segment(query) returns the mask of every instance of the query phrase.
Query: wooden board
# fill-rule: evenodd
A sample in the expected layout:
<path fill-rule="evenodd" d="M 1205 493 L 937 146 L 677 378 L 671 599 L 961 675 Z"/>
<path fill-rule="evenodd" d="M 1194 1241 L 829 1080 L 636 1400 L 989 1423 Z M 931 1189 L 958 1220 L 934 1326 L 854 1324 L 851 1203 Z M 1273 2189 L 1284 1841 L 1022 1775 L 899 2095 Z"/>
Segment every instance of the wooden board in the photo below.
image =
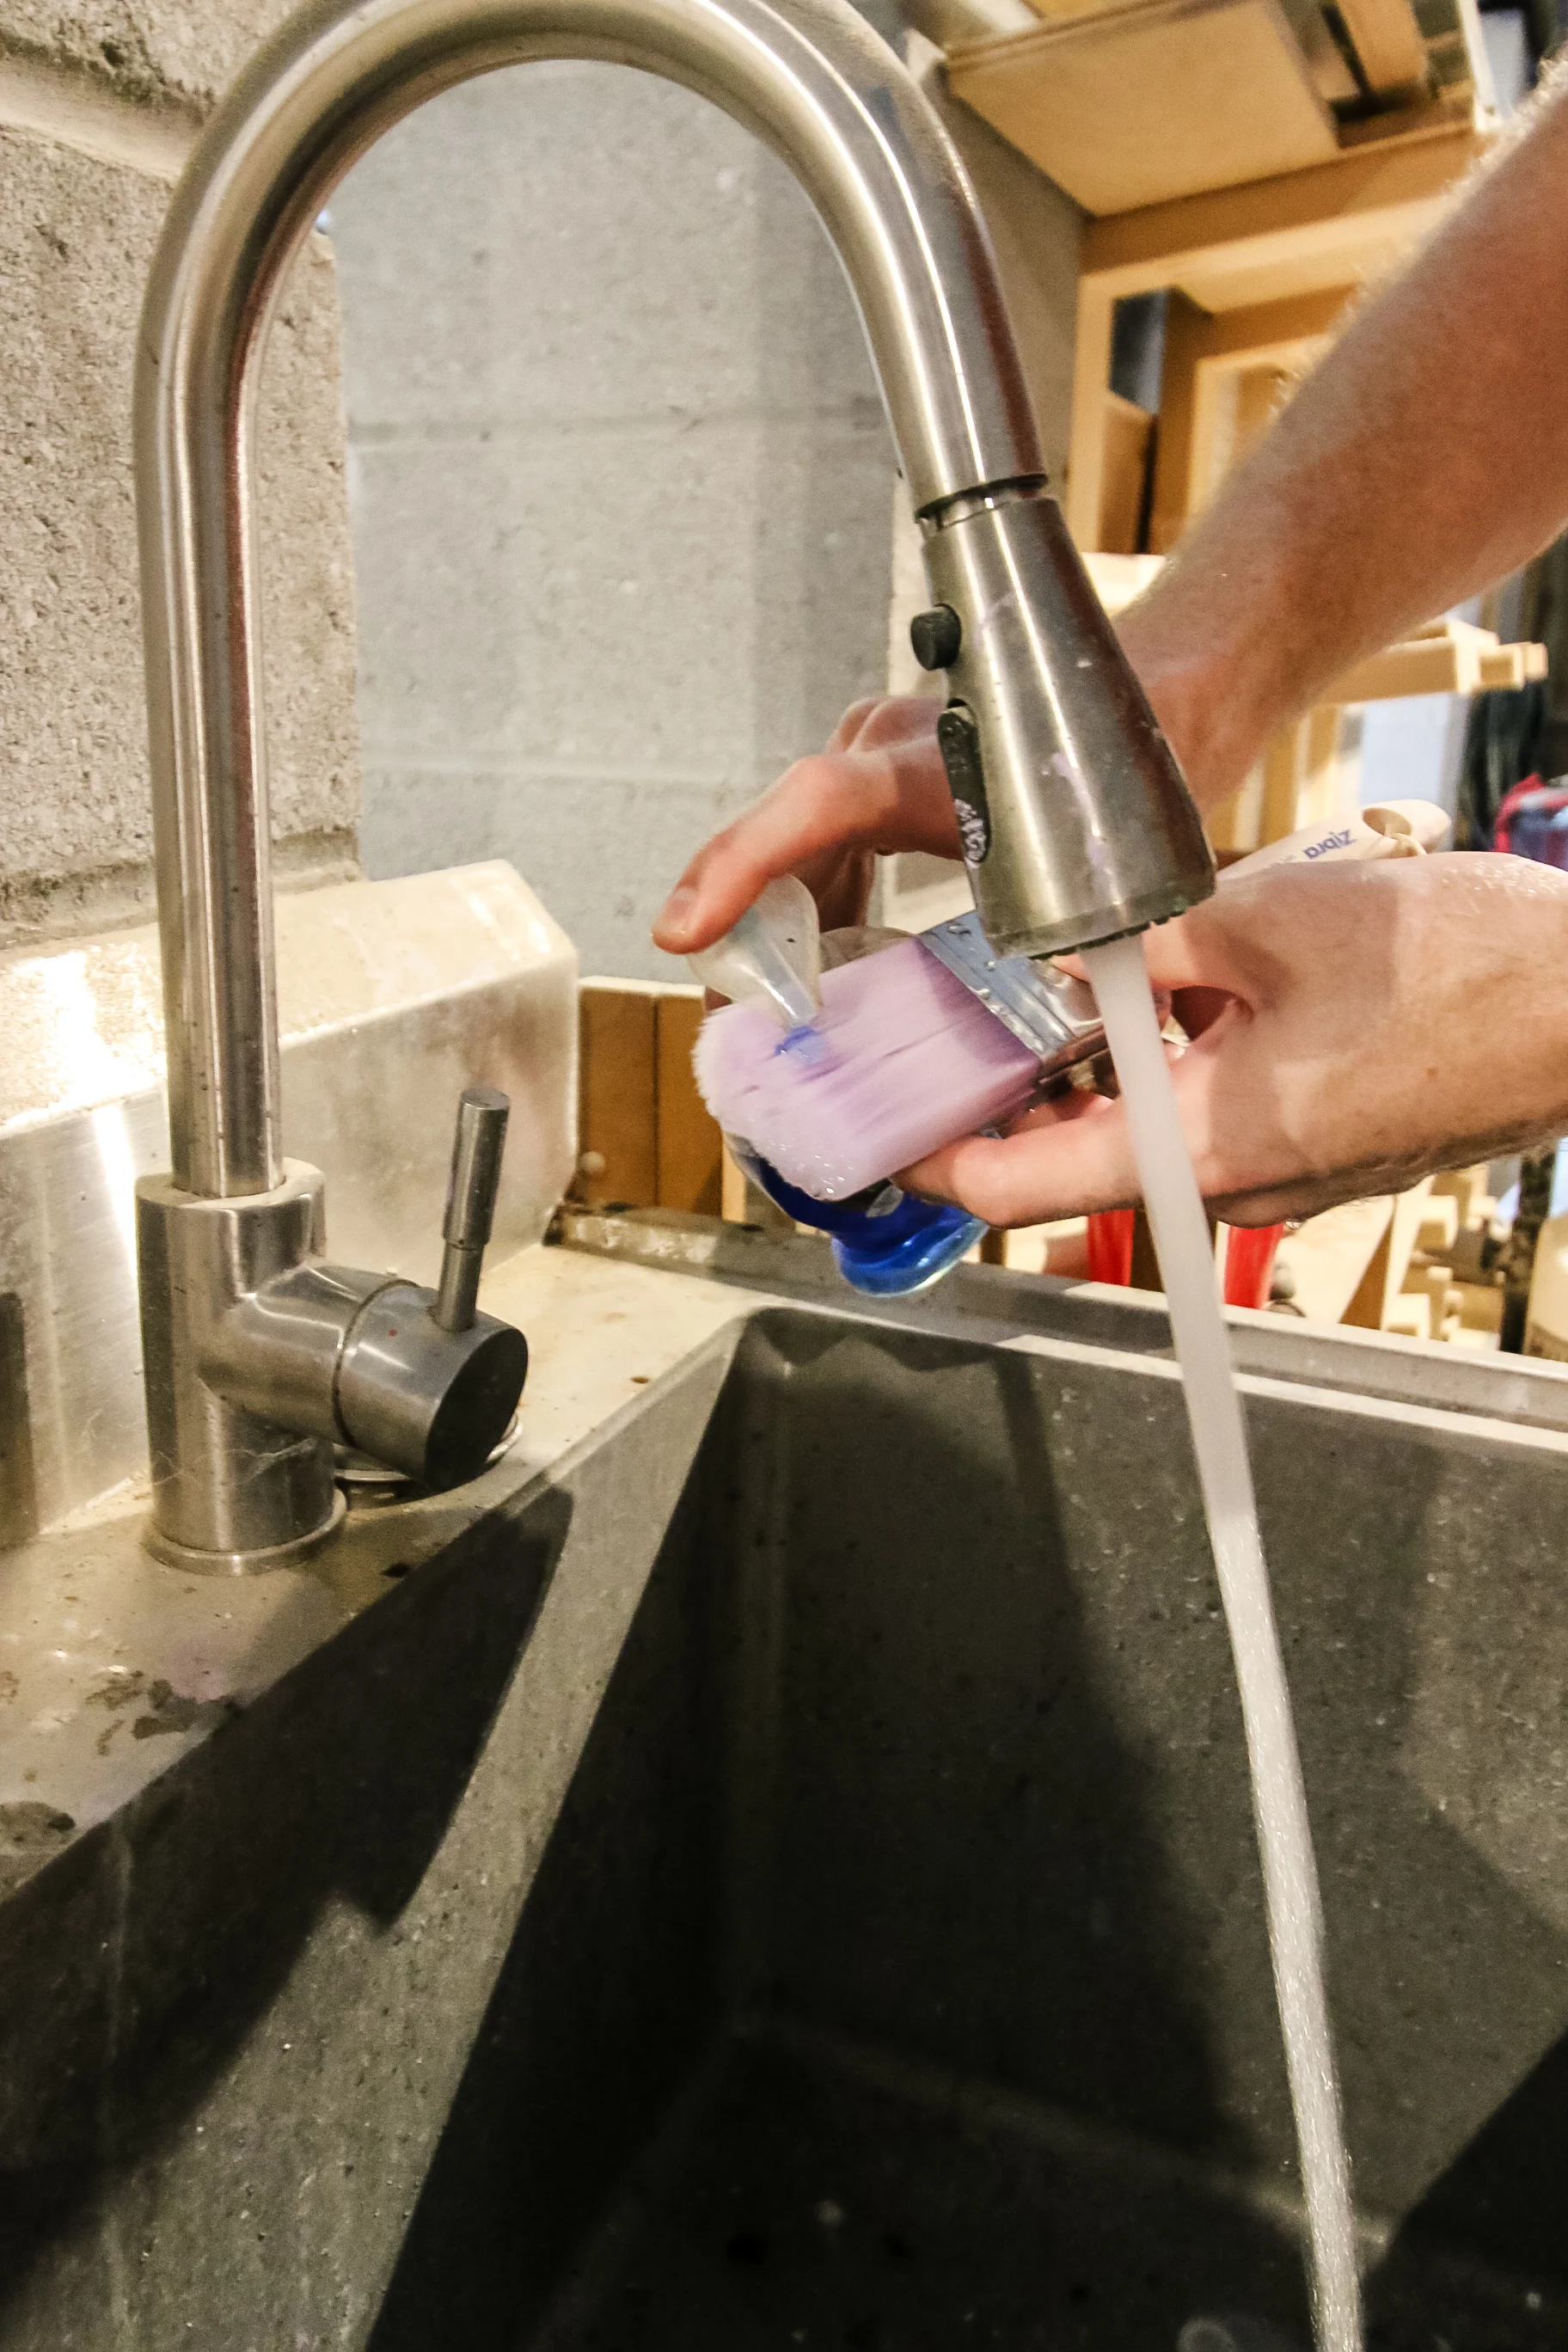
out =
<path fill-rule="evenodd" d="M 691 1059 L 704 1009 L 700 991 L 661 995 L 657 1007 L 657 1200 L 658 1206 L 711 1215 L 721 1213 L 721 1134 L 699 1093 Z"/>
<path fill-rule="evenodd" d="M 1515 688 L 1548 676 L 1549 654 L 1545 645 L 1529 642 L 1500 645 L 1491 632 L 1449 618 L 1432 623 L 1407 640 L 1358 664 L 1325 688 L 1317 706 L 1320 710 L 1378 700 L 1441 693 L 1473 694 L 1502 688 Z M 1114 617 L 1159 577 L 1163 559 L 1160 554 L 1130 555 L 1090 550 L 1082 553 L 1086 569 L 1107 613 Z M 1168 437 L 1162 414 L 1162 441 Z"/>
<path fill-rule="evenodd" d="M 658 1200 L 657 1049 L 658 996 L 653 989 L 618 981 L 592 979 L 583 982 L 580 992 L 580 1158 L 574 1195 L 593 1207 L 614 1202 L 652 1207 Z"/>
<path fill-rule="evenodd" d="M 1448 128 L 1429 138 L 1359 151 L 1326 163 L 1247 185 L 1149 206 L 1089 224 L 1083 243 L 1075 348 L 1072 428 L 1065 504 L 1068 521 L 1081 546 L 1089 544 L 1098 530 L 1104 478 L 1103 394 L 1109 383 L 1115 304 L 1122 297 L 1174 289 L 1196 316 L 1231 313 L 1327 292 L 1336 305 L 1398 261 L 1433 225 L 1471 167 L 1488 151 L 1489 137 L 1468 127 Z M 1160 480 L 1170 469 L 1157 448 L 1154 544 L 1171 544 L 1173 505 Z M 1160 440 L 1165 442 L 1168 420 L 1162 415 Z"/>
<path fill-rule="evenodd" d="M 1379 1253 L 1392 1219 L 1392 1201 L 1383 1198 L 1343 1204 L 1310 1219 L 1282 1240 L 1277 1263 L 1290 1271 L 1295 1282 L 1294 1303 L 1307 1320 L 1338 1324 L 1360 1288 L 1372 1259 Z"/>
<path fill-rule="evenodd" d="M 1093 215 L 1105 215 L 1292 172 L 1338 155 L 1334 120 L 1314 85 L 1278 0 L 1156 0 L 1156 4 L 1124 6 L 952 54 L 949 75 L 953 91 Z"/>
<path fill-rule="evenodd" d="M 1500 645 L 1492 633 L 1451 618 L 1355 666 L 1325 690 L 1322 699 L 1347 704 L 1439 693 L 1473 694 L 1517 688 L 1547 676 L 1548 654 L 1545 646 L 1531 643 Z"/>
<path fill-rule="evenodd" d="M 1426 76 L 1426 48 L 1409 0 L 1338 0 L 1340 12 L 1370 89 L 1379 96 L 1424 89 Z"/>
<path fill-rule="evenodd" d="M 1216 313 L 1204 313 L 1179 293 L 1171 297 L 1168 319 L 1151 546 L 1157 551 L 1169 551 L 1192 517 L 1203 508 L 1300 380 L 1328 347 L 1352 297 L 1352 289 L 1342 286 Z"/>
<path fill-rule="evenodd" d="M 1154 421 L 1151 412 L 1109 390 L 1105 395 L 1105 469 L 1097 545 L 1103 550 L 1134 556 L 1138 552 Z"/>
<path fill-rule="evenodd" d="M 1412 1252 L 1427 1209 L 1433 1179 L 1427 1177 L 1409 1192 L 1394 1196 L 1391 1219 L 1342 1318 L 1347 1326 L 1374 1329 L 1389 1328 L 1388 1318 L 1401 1297 Z"/>
<path fill-rule="evenodd" d="M 595 1207 L 613 1202 L 716 1215 L 722 1212 L 721 1138 L 699 1093 L 692 1066 L 692 1053 L 703 1010 L 702 992 L 692 986 L 592 977 L 580 990 L 580 1154 L 573 1197 Z"/>
<path fill-rule="evenodd" d="M 1432 224 L 1467 171 L 1490 150 L 1491 138 L 1483 131 L 1460 127 L 1406 143 L 1357 149 L 1315 167 L 1163 204 L 1088 225 L 1081 258 L 1082 276 L 1113 296 L 1178 285 L 1202 308 L 1215 312 L 1360 279 L 1390 246 L 1405 250 Z"/>

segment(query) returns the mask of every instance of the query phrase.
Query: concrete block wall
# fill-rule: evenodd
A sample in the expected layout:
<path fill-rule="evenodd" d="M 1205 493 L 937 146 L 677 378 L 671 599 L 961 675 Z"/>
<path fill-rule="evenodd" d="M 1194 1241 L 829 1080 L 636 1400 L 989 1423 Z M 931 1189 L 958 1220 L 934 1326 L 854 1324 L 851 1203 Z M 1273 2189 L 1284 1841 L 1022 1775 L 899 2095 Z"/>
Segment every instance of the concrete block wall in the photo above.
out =
<path fill-rule="evenodd" d="M 285 10 L 278 0 L 87 0 L 66 9 L 44 0 L 0 0 L 0 946 L 145 916 L 152 904 L 150 815 L 130 434 L 132 354 L 145 275 L 174 174 L 211 98 Z M 268 352 L 260 408 L 258 460 L 269 762 L 279 877 L 335 878 L 354 870 L 358 783 L 352 559 L 347 530 L 336 286 L 331 249 L 314 238 L 284 294 Z"/>
<path fill-rule="evenodd" d="M 890 446 L 858 320 L 836 261 L 792 179 L 737 126 L 689 92 L 614 67 L 562 63 L 503 71 L 437 99 L 382 141 L 333 197 L 330 219 L 342 283 L 354 531 L 360 586 L 366 870 L 380 877 L 461 857 L 511 858 L 577 943 L 584 971 L 668 977 L 647 934 L 651 915 L 690 849 L 827 730 L 847 701 L 882 684 L 889 556 Z"/>
<path fill-rule="evenodd" d="M 502 72 L 437 100 L 385 138 L 333 197 L 331 226 L 342 284 L 366 781 L 363 848 L 368 872 L 391 876 L 456 857 L 508 856 L 576 941 L 585 971 L 672 976 L 647 936 L 652 913 L 692 848 L 828 732 L 848 701 L 886 687 L 894 488 L 892 450 L 855 309 L 825 236 L 786 170 L 712 107 L 684 90 L 607 66 L 563 63 Z M 1028 180 L 1011 235 L 1023 329 L 1056 448 L 1065 446 L 1079 217 L 1073 206 L 973 117 L 957 110 L 986 184 L 1011 199 Z"/>

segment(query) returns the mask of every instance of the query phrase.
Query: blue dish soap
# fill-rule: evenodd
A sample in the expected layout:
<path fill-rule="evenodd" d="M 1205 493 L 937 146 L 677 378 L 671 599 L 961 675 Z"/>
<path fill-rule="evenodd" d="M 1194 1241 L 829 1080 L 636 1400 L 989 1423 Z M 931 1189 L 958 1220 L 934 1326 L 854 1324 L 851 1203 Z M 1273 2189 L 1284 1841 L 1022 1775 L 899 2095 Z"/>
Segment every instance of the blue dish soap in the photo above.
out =
<path fill-rule="evenodd" d="M 791 1219 L 828 1234 L 837 1271 L 851 1286 L 868 1296 L 905 1296 L 929 1287 L 969 1254 L 987 1230 L 984 1222 L 958 1207 L 924 1202 L 889 1181 L 839 1202 L 820 1202 L 790 1184 L 742 1139 L 726 1139 L 737 1164 Z"/>

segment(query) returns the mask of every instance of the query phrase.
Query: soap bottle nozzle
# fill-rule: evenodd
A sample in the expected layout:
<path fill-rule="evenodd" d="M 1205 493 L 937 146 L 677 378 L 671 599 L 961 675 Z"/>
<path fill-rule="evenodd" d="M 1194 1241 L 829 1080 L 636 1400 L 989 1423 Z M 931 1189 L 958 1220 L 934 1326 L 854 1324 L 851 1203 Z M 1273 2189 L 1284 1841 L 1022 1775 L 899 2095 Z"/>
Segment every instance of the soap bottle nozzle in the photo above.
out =
<path fill-rule="evenodd" d="M 728 933 L 710 947 L 687 959 L 692 971 L 706 986 L 735 1002 L 765 1000 L 786 1033 L 810 1026 L 820 1010 L 821 943 L 816 908 L 808 888 L 795 877 L 772 879 Z"/>

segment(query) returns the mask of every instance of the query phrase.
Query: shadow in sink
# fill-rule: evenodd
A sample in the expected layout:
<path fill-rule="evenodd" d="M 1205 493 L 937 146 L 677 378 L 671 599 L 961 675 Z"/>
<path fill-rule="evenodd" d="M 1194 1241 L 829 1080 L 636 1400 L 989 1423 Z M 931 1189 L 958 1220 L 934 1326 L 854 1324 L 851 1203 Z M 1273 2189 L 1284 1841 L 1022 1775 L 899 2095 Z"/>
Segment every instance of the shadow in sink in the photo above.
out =
<path fill-rule="evenodd" d="M 780 1313 L 752 1324 L 702 1444 L 695 1491 L 659 1556 L 497 1981 L 371 2338 L 374 2352 L 460 2343 L 467 2352 L 748 2352 L 775 2346 L 1167 2352 L 1194 2310 L 1249 2308 L 1306 2340 L 1290 2190 L 1290 2146 L 1236 1702 L 1173 1382 L 1143 1361 L 1069 1363 Z M 1337 1400 L 1317 1411 L 1306 1489 L 1300 1402 L 1256 1400 L 1251 1425 L 1319 1832 L 1358 2181 L 1370 2211 L 1408 2220 L 1369 2285 L 1372 2344 L 1403 2352 L 1545 2352 L 1568 2332 L 1563 2195 L 1530 2183 L 1568 2178 L 1568 2120 L 1548 2102 L 1509 2127 L 1506 2104 L 1563 2030 L 1563 1942 L 1547 1903 L 1448 1825 L 1390 1744 L 1421 1723 L 1435 1664 L 1426 1612 L 1487 1528 L 1490 1611 L 1562 1555 L 1562 1465 L 1465 1458 L 1450 1493 L 1430 1425 Z M 1482 2229 L 1466 2166 L 1514 2213 L 1511 2235 Z M 1540 1871 L 1551 1868 L 1550 1782 L 1541 1788 Z"/>

